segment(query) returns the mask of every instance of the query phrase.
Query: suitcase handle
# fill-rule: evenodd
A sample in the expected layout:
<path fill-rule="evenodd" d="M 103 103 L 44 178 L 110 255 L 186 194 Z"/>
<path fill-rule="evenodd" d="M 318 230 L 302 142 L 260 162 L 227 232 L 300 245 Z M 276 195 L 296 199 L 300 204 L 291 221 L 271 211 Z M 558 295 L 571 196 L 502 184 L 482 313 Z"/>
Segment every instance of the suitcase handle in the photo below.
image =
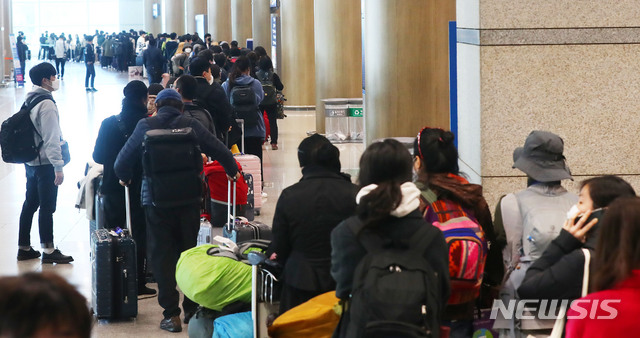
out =
<path fill-rule="evenodd" d="M 232 185 L 231 181 L 228 181 L 227 207 L 227 218 L 228 220 L 227 225 L 227 229 L 228 233 L 232 233 L 236 217 L 236 213 L 237 209 L 236 207 L 237 193 L 237 181 L 233 179 L 233 204 L 231 204 L 231 185 Z"/>
<path fill-rule="evenodd" d="M 126 228 L 130 231 L 128 232 L 132 233 L 131 215 L 130 198 L 130 190 L 128 185 L 126 186 L 125 187 L 125 201 L 126 221 Z"/>

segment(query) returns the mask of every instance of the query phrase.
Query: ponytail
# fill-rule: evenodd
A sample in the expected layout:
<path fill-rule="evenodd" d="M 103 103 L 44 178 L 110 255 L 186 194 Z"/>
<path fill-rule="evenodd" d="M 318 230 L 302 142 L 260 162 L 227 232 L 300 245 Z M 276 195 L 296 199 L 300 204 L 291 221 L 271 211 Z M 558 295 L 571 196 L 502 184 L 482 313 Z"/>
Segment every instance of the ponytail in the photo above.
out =
<path fill-rule="evenodd" d="M 368 228 L 375 229 L 381 226 L 391 217 L 390 213 L 398 207 L 402 200 L 401 182 L 386 181 L 379 184 L 377 188 L 361 198 L 356 210 L 357 215 L 364 224 L 363 229 Z"/>

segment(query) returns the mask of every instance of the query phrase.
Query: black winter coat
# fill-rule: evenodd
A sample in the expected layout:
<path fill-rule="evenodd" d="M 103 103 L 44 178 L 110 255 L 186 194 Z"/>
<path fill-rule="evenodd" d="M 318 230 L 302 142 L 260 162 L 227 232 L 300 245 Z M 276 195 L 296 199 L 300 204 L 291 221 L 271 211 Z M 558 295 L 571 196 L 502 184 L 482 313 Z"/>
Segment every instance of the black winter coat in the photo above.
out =
<path fill-rule="evenodd" d="M 277 202 L 273 222 L 273 240 L 268 251 L 269 255 L 274 252 L 278 254 L 278 260 L 284 267 L 284 283 L 301 290 L 324 292 L 333 290 L 335 284 L 330 274 L 331 252 L 330 233 L 341 222 L 354 214 L 356 206 L 355 199 L 358 189 L 347 177 L 320 167 L 310 166 L 303 168 L 303 177 L 299 182 L 283 190 Z"/>
<path fill-rule="evenodd" d="M 588 234 L 587 240 L 584 244 L 563 228 L 558 237 L 551 242 L 540 258 L 530 266 L 521 285 L 518 289 L 518 294 L 521 299 L 563 299 L 574 300 L 581 297 L 585 258 L 581 249 L 585 247 L 591 251 L 590 271 L 593 271 L 593 258 L 600 224 L 596 224 Z M 587 222 L 594 217 L 601 219 L 603 215 L 594 213 Z"/>
<path fill-rule="evenodd" d="M 232 125 L 237 126 L 233 113 L 233 109 L 230 104 L 225 92 L 221 85 L 215 82 L 210 85 L 204 77 L 196 76 L 197 84 L 196 100 L 198 105 L 199 105 L 206 109 L 211 115 L 214 125 L 216 126 L 217 136 L 220 140 L 224 139 L 226 133 Z"/>
<path fill-rule="evenodd" d="M 93 158 L 96 163 L 104 164 L 103 180 L 101 192 L 107 194 L 116 193 L 121 195 L 125 189 L 119 184 L 119 180 L 115 174 L 114 169 L 114 164 L 118 154 L 126 142 L 128 140 L 120 129 L 115 115 L 103 120 L 101 125 L 95 145 L 93 154 Z M 122 119 L 124 129 L 126 130 L 127 135 L 131 135 L 139 120 L 147 116 L 147 108 L 142 103 L 137 107 L 128 107 L 124 108 L 120 115 Z M 134 168 L 134 173 L 133 182 L 140 182 L 142 175 L 142 169 L 141 160 Z"/>

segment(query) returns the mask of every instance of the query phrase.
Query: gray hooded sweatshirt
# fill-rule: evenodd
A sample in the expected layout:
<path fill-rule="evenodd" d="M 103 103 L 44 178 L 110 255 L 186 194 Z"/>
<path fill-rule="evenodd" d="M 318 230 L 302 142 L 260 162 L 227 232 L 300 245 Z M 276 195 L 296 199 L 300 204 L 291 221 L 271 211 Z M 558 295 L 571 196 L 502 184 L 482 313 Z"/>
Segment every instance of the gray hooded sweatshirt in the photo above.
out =
<path fill-rule="evenodd" d="M 42 139 L 43 143 L 39 156 L 32 161 L 25 163 L 30 166 L 37 166 L 51 164 L 57 172 L 62 172 L 64 164 L 61 152 L 62 135 L 59 123 L 59 114 L 56 104 L 51 100 L 43 100 L 34 107 L 30 114 L 31 119 L 37 131 L 41 135 L 34 134 L 35 143 L 39 144 Z M 51 92 L 39 86 L 34 85 L 33 90 L 27 94 L 25 101 L 28 103 L 38 95 L 46 95 L 51 96 Z"/>

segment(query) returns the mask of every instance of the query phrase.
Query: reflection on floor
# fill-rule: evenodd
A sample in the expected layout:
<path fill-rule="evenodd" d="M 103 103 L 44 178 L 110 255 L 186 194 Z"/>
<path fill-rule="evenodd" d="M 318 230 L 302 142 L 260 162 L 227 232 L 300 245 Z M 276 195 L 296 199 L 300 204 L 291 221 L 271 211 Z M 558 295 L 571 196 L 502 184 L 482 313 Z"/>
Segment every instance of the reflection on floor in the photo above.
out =
<path fill-rule="evenodd" d="M 119 113 L 123 87 L 127 82 L 127 74 L 108 71 L 96 67 L 95 93 L 86 93 L 84 86 L 85 68 L 83 64 L 67 63 L 65 75 L 60 90 L 53 94 L 59 108 L 62 131 L 70 146 L 72 161 L 64 170 L 66 180 L 59 189 L 56 212 L 54 216 L 54 241 L 63 253 L 72 255 L 76 261 L 68 265 L 42 265 L 39 260 L 16 262 L 18 230 L 18 220 L 24 198 L 26 180 L 23 166 L 6 164 L 0 161 L 0 217 L 0 231 L 4 234 L 0 238 L 0 276 L 17 274 L 33 271 L 53 271 L 63 276 L 77 287 L 84 296 L 90 299 L 91 281 L 91 272 L 89 252 L 89 224 L 84 212 L 74 208 L 78 190 L 76 183 L 83 177 L 85 165 L 91 156 L 101 121 L 108 116 Z M 265 191 L 268 195 L 263 206 L 261 215 L 257 219 L 267 224 L 271 224 L 276 201 L 282 189 L 298 181 L 301 175 L 297 159 L 297 145 L 306 136 L 306 132 L 315 129 L 314 112 L 298 112 L 288 111 L 286 119 L 279 121 L 280 130 L 279 151 L 265 147 L 264 160 Z M 186 326 L 181 334 L 172 334 L 159 330 L 159 323 L 162 318 L 162 310 L 154 298 L 139 301 L 139 317 L 133 322 L 97 323 L 94 329 L 94 337 L 138 337 L 187 336 Z M 4 120 L 17 111 L 31 85 L 27 83 L 26 88 L 0 88 L 0 122 Z M 342 168 L 351 173 L 356 172 L 359 157 L 363 149 L 361 144 L 340 144 Z M 36 215 L 31 235 L 33 247 L 40 249 Z M 35 64 L 32 60 L 28 67 Z"/>

